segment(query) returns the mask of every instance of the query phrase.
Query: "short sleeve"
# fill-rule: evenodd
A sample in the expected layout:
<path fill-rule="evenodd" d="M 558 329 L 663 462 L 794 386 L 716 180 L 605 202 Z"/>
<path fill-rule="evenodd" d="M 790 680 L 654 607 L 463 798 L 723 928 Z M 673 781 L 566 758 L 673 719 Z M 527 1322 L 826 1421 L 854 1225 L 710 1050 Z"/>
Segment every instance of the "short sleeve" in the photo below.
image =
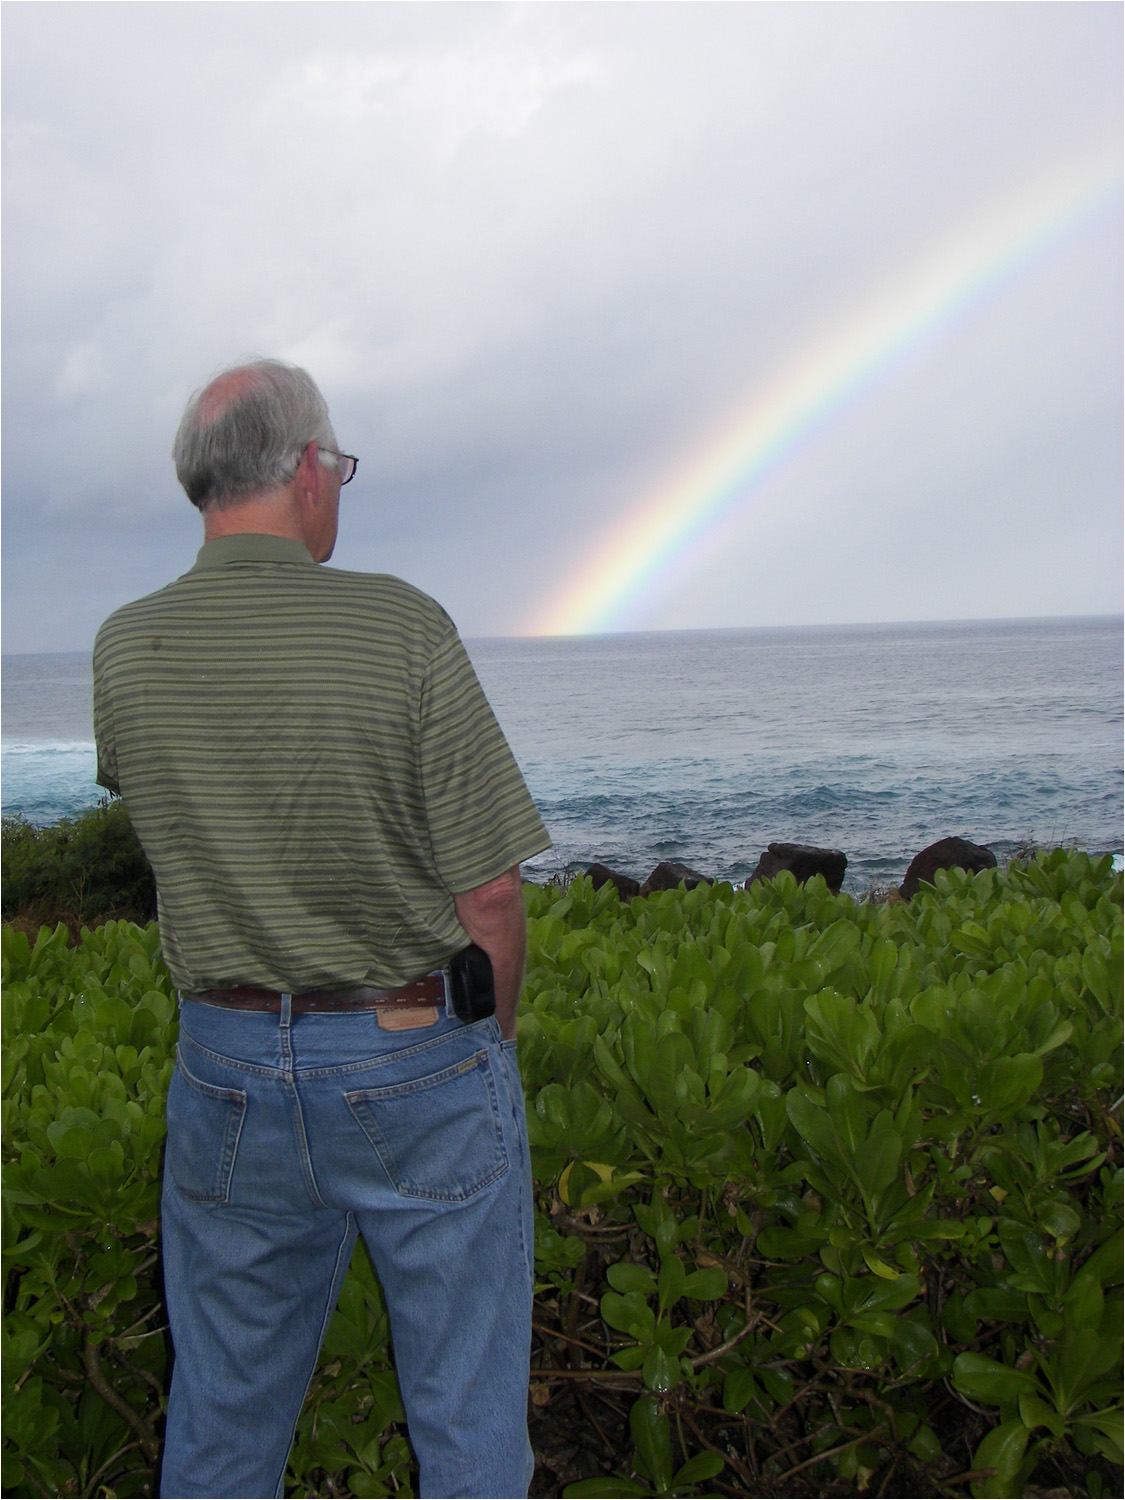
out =
<path fill-rule="evenodd" d="M 441 879 L 452 894 L 461 894 L 495 878 L 506 870 L 549 847 L 551 841 L 458 635 L 452 629 L 443 639 L 430 661 L 420 693 L 418 735 L 420 770 L 433 858 Z"/>
<path fill-rule="evenodd" d="M 94 733 L 97 756 L 96 783 L 114 794 L 120 795 L 116 744 L 110 691 L 105 678 L 100 636 L 95 645 L 93 663 L 93 711 Z"/>

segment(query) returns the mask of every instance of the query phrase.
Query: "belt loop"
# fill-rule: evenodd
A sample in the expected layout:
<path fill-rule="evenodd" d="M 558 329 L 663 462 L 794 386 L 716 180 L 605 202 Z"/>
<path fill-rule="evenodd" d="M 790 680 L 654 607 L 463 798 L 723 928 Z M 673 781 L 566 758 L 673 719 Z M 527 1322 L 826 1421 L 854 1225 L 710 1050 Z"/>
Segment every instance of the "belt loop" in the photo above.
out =
<path fill-rule="evenodd" d="M 282 992 L 279 997 L 279 1023 L 282 1028 L 291 1028 L 292 998 L 291 993 Z"/>
<path fill-rule="evenodd" d="M 441 971 L 443 981 L 445 998 L 445 1014 L 446 1018 L 456 1019 L 456 1015 L 453 1005 L 451 979 L 450 973 L 448 967 Z"/>

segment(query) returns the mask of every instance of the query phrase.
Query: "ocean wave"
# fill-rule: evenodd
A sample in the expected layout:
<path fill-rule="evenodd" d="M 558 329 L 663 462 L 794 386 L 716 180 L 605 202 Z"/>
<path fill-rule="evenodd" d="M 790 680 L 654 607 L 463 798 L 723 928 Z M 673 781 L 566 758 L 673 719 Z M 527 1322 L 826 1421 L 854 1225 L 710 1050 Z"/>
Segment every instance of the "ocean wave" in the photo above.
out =
<path fill-rule="evenodd" d="M 58 740 L 12 740 L 4 739 L 0 747 L 0 757 L 5 763 L 11 758 L 15 759 L 27 757 L 46 758 L 57 755 L 69 755 L 82 754 L 93 756 L 97 753 L 93 740 L 68 739 Z"/>
<path fill-rule="evenodd" d="M 0 803 L 4 816 L 20 816 L 39 827 L 72 816 L 95 805 L 106 793 L 96 785 L 96 752 L 92 741 L 69 740 L 41 741 L 3 741 L 0 747 Z"/>

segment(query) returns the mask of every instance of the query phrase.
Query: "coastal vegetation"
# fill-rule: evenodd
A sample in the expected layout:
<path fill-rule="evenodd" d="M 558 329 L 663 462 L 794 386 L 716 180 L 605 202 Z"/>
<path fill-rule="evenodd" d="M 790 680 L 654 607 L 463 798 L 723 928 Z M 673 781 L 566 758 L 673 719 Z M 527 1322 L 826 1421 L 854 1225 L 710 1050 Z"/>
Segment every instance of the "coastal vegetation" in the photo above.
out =
<path fill-rule="evenodd" d="M 154 876 L 121 799 L 104 799 L 96 807 L 41 828 L 20 817 L 5 817 L 0 826 L 0 847 L 3 865 L 2 920 L 33 934 L 43 925 L 65 924 L 75 937 L 82 928 L 122 916 L 145 923 L 156 916 L 156 894 Z"/>
<path fill-rule="evenodd" d="M 527 888 L 530 968 L 519 1033 L 537 1197 L 535 1341 L 531 1395 L 538 1495 L 1115 1495 L 1121 1493 L 1122 1219 L 1122 878 L 1110 861 L 1059 849 L 1003 870 L 941 872 L 908 903 L 864 904 L 785 874 L 743 892 L 718 883 L 622 903 L 611 884 Z M 173 1065 L 175 1003 L 154 927 L 115 919 L 68 938 L 66 926 L 4 930 L 4 1491 L 24 1495 L 152 1495 L 169 1363 L 159 1281 L 158 1214 L 164 1096 Z M 413 1476 L 381 1295 L 363 1249 L 357 1250 L 298 1428 L 285 1490 L 294 1495 L 411 1495 Z"/>

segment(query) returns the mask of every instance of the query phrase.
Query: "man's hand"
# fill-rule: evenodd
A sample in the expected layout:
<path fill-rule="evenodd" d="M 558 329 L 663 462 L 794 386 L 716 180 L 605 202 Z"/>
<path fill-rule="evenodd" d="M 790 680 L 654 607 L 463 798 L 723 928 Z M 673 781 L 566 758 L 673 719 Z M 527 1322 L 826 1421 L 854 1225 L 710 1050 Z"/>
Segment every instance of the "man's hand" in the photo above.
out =
<path fill-rule="evenodd" d="M 496 1015 L 503 1036 L 508 1040 L 515 1036 L 516 1011 L 523 980 L 526 939 L 526 926 L 520 874 L 518 865 L 495 879 L 453 898 L 458 919 L 472 941 L 488 953 L 492 965 L 496 997 Z"/>

